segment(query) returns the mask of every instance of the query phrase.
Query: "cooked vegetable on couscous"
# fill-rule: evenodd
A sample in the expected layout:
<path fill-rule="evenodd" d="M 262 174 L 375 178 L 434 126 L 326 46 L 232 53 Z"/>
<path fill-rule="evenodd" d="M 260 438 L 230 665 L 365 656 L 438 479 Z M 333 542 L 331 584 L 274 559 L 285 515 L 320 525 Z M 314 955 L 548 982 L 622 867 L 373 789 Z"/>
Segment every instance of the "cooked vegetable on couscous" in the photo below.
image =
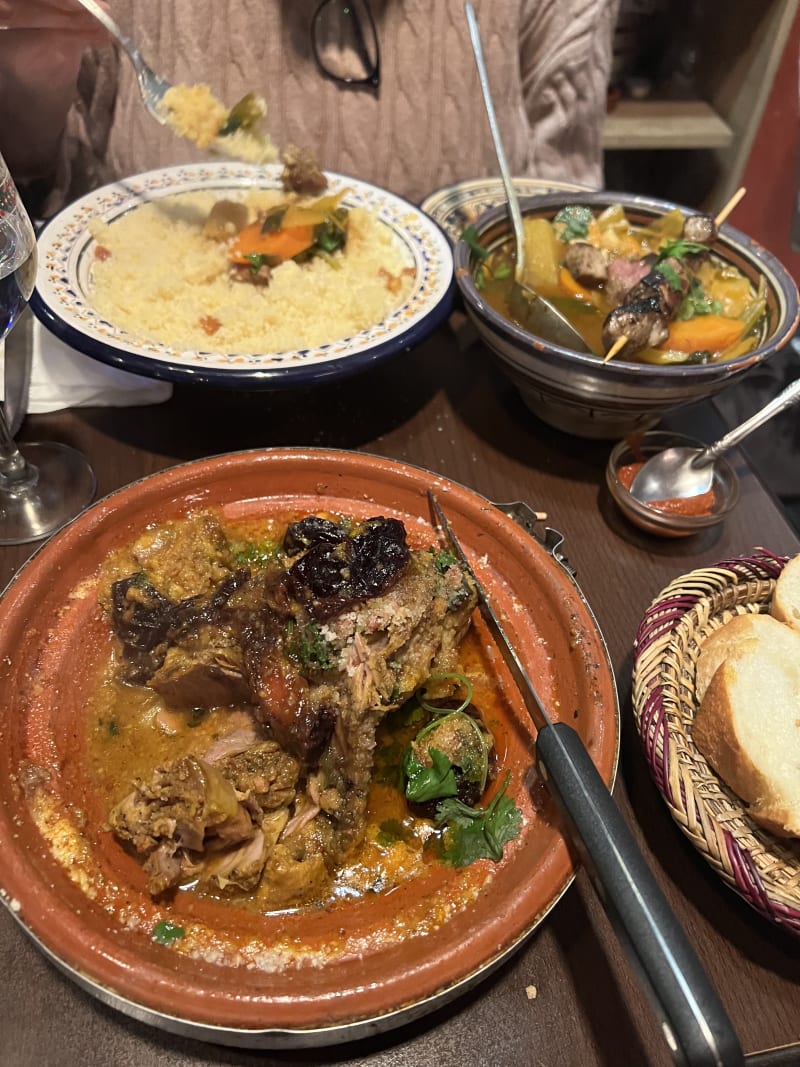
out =
<path fill-rule="evenodd" d="M 179 348 L 239 354 L 274 353 L 317 346 L 342 340 L 385 320 L 410 291 L 416 268 L 406 249 L 377 217 L 364 207 L 346 207 L 346 190 L 316 198 L 279 190 L 243 189 L 226 192 L 224 200 L 211 190 L 186 193 L 155 199 L 109 223 L 94 222 L 91 228 L 95 243 L 91 277 L 94 307 L 109 322 L 140 338 Z"/>
<path fill-rule="evenodd" d="M 248 93 L 230 109 L 216 98 L 206 83 L 191 85 L 181 84 L 170 87 L 164 95 L 160 109 L 167 124 L 181 136 L 185 137 L 201 148 L 211 148 L 223 154 L 248 162 L 260 164 L 276 161 L 278 154 L 276 148 L 268 136 L 255 128 L 266 115 L 267 105 L 263 98 L 253 93 Z"/>

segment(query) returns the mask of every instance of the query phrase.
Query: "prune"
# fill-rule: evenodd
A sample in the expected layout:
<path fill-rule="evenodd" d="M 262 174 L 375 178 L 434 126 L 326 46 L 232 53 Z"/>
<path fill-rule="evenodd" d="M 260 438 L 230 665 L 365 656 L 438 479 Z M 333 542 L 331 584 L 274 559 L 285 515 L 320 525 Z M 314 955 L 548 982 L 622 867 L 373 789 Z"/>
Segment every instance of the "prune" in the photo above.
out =
<path fill-rule="evenodd" d="M 157 591 L 141 574 L 137 573 L 114 583 L 112 589 L 112 620 L 117 633 L 127 649 L 149 651 L 165 639 L 171 620 L 172 602 Z"/>
<path fill-rule="evenodd" d="M 288 579 L 291 592 L 316 620 L 324 620 L 338 614 L 351 604 L 385 593 L 401 576 L 410 558 L 403 524 L 397 520 L 378 517 L 366 521 L 355 529 L 352 536 L 346 536 L 336 544 L 316 544 L 289 570 Z"/>
<path fill-rule="evenodd" d="M 151 585 L 142 573 L 137 573 L 114 583 L 112 587 L 112 621 L 115 631 L 122 642 L 124 655 L 129 664 L 124 676 L 128 682 L 145 682 L 163 664 L 168 647 L 203 625 L 217 626 L 226 622 L 228 602 L 235 590 L 245 584 L 251 576 L 249 570 L 241 569 L 221 582 L 211 593 L 190 597 L 178 602 L 172 602 Z"/>
<path fill-rule="evenodd" d="M 347 528 L 341 524 L 316 516 L 312 515 L 289 525 L 287 529 L 283 544 L 284 550 L 288 556 L 297 555 L 317 544 L 337 544 L 347 536 Z"/>

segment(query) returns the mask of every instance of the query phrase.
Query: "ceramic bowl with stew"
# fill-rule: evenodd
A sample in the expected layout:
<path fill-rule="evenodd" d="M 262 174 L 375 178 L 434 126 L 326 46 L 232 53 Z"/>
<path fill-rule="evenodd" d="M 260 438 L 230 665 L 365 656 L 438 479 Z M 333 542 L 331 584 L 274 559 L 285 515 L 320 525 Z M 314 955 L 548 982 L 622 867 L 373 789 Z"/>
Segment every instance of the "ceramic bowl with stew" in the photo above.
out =
<path fill-rule="evenodd" d="M 613 499 L 628 520 L 648 533 L 675 538 L 689 536 L 721 522 L 737 503 L 739 495 L 739 482 L 735 471 L 723 457 L 714 462 L 712 486 L 706 495 L 688 500 L 673 499 L 660 502 L 644 503 L 635 498 L 629 490 L 633 479 L 644 462 L 665 449 L 675 447 L 703 448 L 704 443 L 686 435 L 659 431 L 651 431 L 619 442 L 611 451 L 606 469 L 606 484 Z"/>
<path fill-rule="evenodd" d="M 627 361 L 618 357 L 605 364 L 600 357 L 571 350 L 529 333 L 491 305 L 474 279 L 478 263 L 473 246 L 462 238 L 455 247 L 456 279 L 468 313 L 481 337 L 519 391 L 524 402 L 542 421 L 567 432 L 587 438 L 620 438 L 633 431 L 652 429 L 666 412 L 717 393 L 749 369 L 782 348 L 791 338 L 798 324 L 798 290 L 792 278 L 776 258 L 738 230 L 724 224 L 710 250 L 737 268 L 756 286 L 764 279 L 767 321 L 762 338 L 752 350 L 735 358 L 693 365 L 685 364 L 661 365 Z M 595 216 L 612 205 L 621 204 L 630 223 L 640 225 L 654 221 L 679 206 L 669 202 L 631 194 L 606 191 L 580 194 L 558 193 L 521 199 L 522 215 L 552 219 L 565 205 L 586 205 Z M 476 242 L 491 253 L 509 239 L 511 228 L 505 205 L 484 213 L 474 225 Z M 686 207 L 683 214 L 695 213 Z"/>

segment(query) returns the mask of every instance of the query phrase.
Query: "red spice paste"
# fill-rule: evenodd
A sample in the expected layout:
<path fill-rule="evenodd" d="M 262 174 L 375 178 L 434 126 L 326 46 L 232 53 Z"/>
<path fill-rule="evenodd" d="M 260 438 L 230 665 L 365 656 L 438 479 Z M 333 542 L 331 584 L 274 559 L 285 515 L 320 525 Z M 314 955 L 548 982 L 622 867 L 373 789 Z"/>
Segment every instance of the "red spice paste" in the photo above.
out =
<path fill-rule="evenodd" d="M 713 487 L 701 495 L 685 498 L 673 498 L 655 501 L 649 501 L 647 506 L 665 513 L 687 516 L 702 516 L 712 514 L 715 498 Z M 642 461 L 620 467 L 617 472 L 617 477 L 619 481 L 626 489 L 630 490 L 633 480 L 644 465 Z"/>

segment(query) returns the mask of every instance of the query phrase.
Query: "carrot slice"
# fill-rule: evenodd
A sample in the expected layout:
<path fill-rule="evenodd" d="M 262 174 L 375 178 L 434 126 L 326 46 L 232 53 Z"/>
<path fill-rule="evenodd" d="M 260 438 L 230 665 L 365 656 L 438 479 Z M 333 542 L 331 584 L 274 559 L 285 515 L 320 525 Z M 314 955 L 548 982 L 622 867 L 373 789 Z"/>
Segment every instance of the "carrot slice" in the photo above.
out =
<path fill-rule="evenodd" d="M 575 298 L 588 302 L 594 302 L 594 297 L 591 291 L 582 286 L 565 266 L 561 266 L 559 270 L 559 281 L 562 288 Z"/>
<path fill-rule="evenodd" d="M 737 341 L 743 334 L 746 324 L 738 319 L 733 319 L 718 315 L 710 314 L 697 316 L 687 320 L 673 320 L 669 326 L 669 337 L 662 347 L 683 352 L 691 352 L 707 350 L 713 353 L 723 350 Z"/>
<path fill-rule="evenodd" d="M 272 257 L 281 262 L 290 259 L 311 247 L 314 240 L 314 227 L 310 225 L 283 228 L 262 233 L 262 222 L 256 221 L 240 231 L 230 247 L 229 256 L 231 262 L 246 265 L 249 261 L 247 257 L 253 255 L 263 255 Z"/>

